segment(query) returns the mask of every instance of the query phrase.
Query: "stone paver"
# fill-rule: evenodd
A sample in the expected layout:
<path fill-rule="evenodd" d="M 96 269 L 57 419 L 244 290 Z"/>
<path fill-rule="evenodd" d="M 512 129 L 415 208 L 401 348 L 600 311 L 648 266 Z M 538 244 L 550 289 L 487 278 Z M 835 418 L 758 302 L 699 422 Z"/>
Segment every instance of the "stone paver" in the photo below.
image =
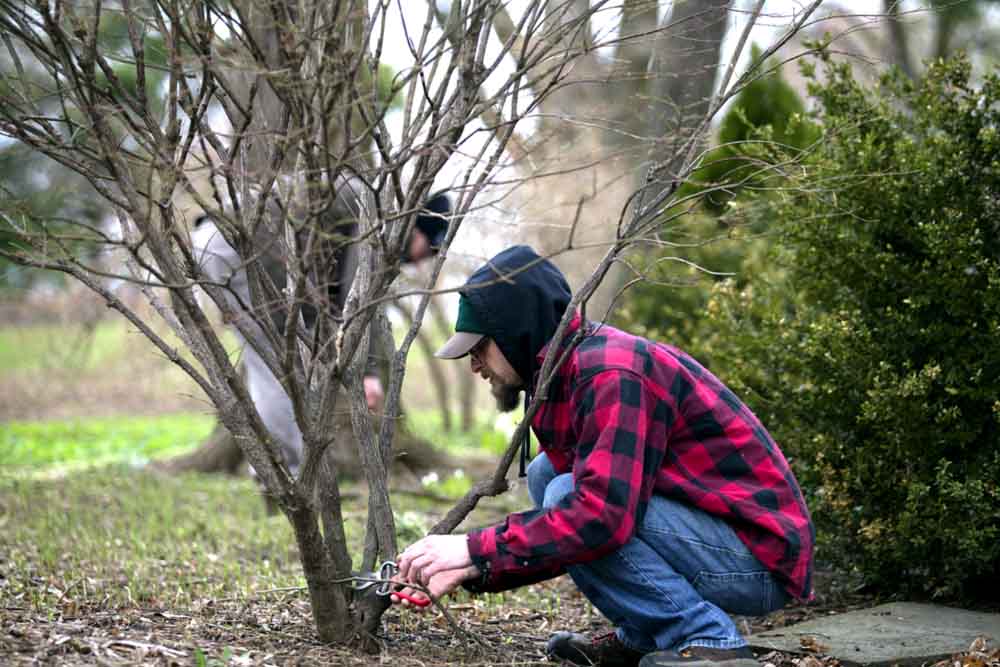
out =
<path fill-rule="evenodd" d="M 925 661 L 967 650 L 975 638 L 984 636 L 990 639 L 993 646 L 1000 642 L 1000 615 L 924 604 L 903 602 L 886 604 L 872 608 L 830 616 L 756 634 L 747 639 L 754 649 L 768 649 L 804 653 L 811 645 L 812 651 L 834 656 L 845 662 L 868 665 L 918 665 Z"/>

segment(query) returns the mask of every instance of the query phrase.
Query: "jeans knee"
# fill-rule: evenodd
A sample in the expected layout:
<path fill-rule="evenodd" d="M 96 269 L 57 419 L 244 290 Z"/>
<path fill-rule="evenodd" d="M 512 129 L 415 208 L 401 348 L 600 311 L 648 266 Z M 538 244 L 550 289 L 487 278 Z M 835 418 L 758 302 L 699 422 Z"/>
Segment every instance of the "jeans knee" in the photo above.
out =
<path fill-rule="evenodd" d="M 541 506 L 544 510 L 556 506 L 562 498 L 574 491 L 575 487 L 575 483 L 571 473 L 564 473 L 553 478 L 545 488 L 543 502 Z"/>
<path fill-rule="evenodd" d="M 542 452 L 533 458 L 527 468 L 526 475 L 529 494 L 536 507 L 542 508 L 546 488 L 556 474 L 546 454 Z"/>

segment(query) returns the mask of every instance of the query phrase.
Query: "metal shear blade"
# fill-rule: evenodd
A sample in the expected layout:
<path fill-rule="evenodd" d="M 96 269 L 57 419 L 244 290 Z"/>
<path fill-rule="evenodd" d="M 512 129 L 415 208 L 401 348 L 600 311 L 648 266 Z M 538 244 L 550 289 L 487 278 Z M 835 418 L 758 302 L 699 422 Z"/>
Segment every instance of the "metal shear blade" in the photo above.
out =
<path fill-rule="evenodd" d="M 351 585 L 356 591 L 365 590 L 376 585 L 375 593 L 380 596 L 394 595 L 418 607 L 424 607 L 429 605 L 431 601 L 427 598 L 417 598 L 393 589 L 399 584 L 391 580 L 399 571 L 398 565 L 392 561 L 386 561 L 381 564 L 378 572 L 366 572 L 361 575 L 362 580 L 355 580 Z"/>
<path fill-rule="evenodd" d="M 386 560 L 379 568 L 378 572 L 366 572 L 361 576 L 369 581 L 354 581 L 354 589 L 361 591 L 376 585 L 375 594 L 384 597 L 393 595 L 418 607 L 425 607 L 431 603 L 430 598 L 416 598 L 401 591 L 394 590 L 399 584 L 391 579 L 399 573 L 399 566 L 391 560 Z"/>
<path fill-rule="evenodd" d="M 383 596 L 388 596 L 391 592 L 394 582 L 391 581 L 392 577 L 398 572 L 398 566 L 392 561 L 384 561 L 380 567 L 378 572 L 363 572 L 351 583 L 351 587 L 355 590 L 360 591 L 376 586 L 376 594 Z"/>

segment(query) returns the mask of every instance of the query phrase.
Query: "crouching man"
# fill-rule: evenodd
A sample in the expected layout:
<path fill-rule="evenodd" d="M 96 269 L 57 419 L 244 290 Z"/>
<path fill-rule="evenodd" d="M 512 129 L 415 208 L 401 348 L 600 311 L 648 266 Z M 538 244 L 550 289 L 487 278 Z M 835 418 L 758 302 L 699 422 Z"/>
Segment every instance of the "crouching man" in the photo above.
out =
<path fill-rule="evenodd" d="M 464 535 L 431 535 L 409 546 L 400 556 L 400 580 L 424 585 L 435 597 L 462 585 L 473 592 L 506 590 L 568 573 L 585 596 L 617 627 L 614 633 L 593 640 L 567 631 L 554 634 L 547 645 L 550 655 L 583 665 L 758 665 L 728 614 L 761 615 L 782 607 L 789 599 L 810 597 L 814 529 L 800 489 L 782 453 L 758 419 L 723 383 L 682 350 L 584 320 L 577 313 L 563 347 L 581 327 L 585 333 L 560 366 L 531 425 L 542 450 L 527 468 L 528 488 L 537 508 L 509 515 L 503 523 Z M 519 390 L 532 394 L 544 356 L 572 294 L 560 270 L 525 245 L 503 251 L 471 276 L 461 291 L 456 331 L 436 355 L 445 358 L 470 357 L 472 371 L 489 381 L 501 404 L 514 405 Z"/>

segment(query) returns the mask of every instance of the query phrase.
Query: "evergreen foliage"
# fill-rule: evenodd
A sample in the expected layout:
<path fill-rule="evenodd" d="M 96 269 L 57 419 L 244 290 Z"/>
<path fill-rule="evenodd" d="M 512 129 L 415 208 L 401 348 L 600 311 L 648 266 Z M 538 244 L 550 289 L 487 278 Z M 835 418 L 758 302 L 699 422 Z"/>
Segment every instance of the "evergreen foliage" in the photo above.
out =
<path fill-rule="evenodd" d="M 919 84 L 888 74 L 877 92 L 865 91 L 855 82 L 847 65 L 828 65 L 824 84 L 813 84 L 825 136 L 788 195 L 770 197 L 754 210 L 779 228 L 784 238 L 771 257 L 780 280 L 720 285 L 709 304 L 707 324 L 726 345 L 714 352 L 735 390 L 745 395 L 792 457 L 820 531 L 822 557 L 856 569 L 879 589 L 950 597 L 994 591 L 1000 564 L 1000 214 L 1000 78 L 991 74 L 978 89 L 970 84 L 967 60 L 933 64 Z"/>

